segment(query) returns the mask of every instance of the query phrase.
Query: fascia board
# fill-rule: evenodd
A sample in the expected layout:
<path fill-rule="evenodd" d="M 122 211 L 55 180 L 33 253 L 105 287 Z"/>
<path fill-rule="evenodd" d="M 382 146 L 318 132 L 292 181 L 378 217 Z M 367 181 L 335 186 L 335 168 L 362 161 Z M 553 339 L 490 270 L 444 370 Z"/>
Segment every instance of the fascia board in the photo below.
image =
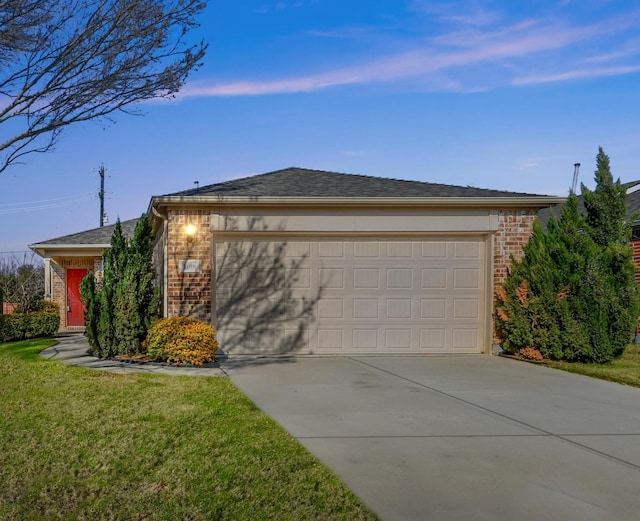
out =
<path fill-rule="evenodd" d="M 550 196 L 498 197 L 444 197 L 422 198 L 332 198 L 302 197 L 291 198 L 281 197 L 259 197 L 255 198 L 239 197 L 231 197 L 223 198 L 216 196 L 164 196 L 151 198 L 150 207 L 189 206 L 260 206 L 317 207 L 330 206 L 353 207 L 414 207 L 440 207 L 529 208 L 543 208 L 560 204 L 566 202 L 566 197 Z"/>
<path fill-rule="evenodd" d="M 101 254 L 103 250 L 107 249 L 111 247 L 110 243 L 104 244 L 57 244 L 40 243 L 29 245 L 29 248 L 41 256 L 63 255 L 67 254 L 76 255 L 81 252 L 86 252 L 86 255 Z"/>

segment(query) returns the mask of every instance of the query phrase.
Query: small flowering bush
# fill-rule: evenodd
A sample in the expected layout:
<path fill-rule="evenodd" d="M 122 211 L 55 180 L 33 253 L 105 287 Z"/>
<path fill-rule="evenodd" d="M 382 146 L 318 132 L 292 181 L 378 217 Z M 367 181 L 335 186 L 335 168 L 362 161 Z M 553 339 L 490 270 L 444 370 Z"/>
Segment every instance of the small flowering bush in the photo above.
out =
<path fill-rule="evenodd" d="M 190 364 L 198 366 L 202 366 L 206 363 L 214 361 L 215 354 L 219 346 L 216 337 L 214 328 L 210 325 L 190 317 L 172 317 L 158 321 L 150 328 L 146 341 L 147 355 L 151 360 L 178 364 Z"/>

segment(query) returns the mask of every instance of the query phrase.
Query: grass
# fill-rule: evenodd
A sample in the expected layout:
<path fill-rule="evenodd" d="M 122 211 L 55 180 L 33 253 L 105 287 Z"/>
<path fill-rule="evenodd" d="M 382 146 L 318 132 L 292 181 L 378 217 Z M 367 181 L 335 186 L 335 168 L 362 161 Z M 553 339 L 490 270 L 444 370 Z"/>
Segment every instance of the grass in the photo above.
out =
<path fill-rule="evenodd" d="M 371 520 L 377 518 L 338 479 L 274 422 L 258 410 L 227 378 L 186 377 L 137 374 L 120 375 L 67 366 L 40 358 L 37 352 L 56 343 L 48 339 L 0 345 L 0 519 L 7 520 L 287 520 Z"/>
<path fill-rule="evenodd" d="M 640 344 L 630 344 L 621 358 L 608 364 L 593 364 L 571 363 L 545 360 L 542 364 L 550 367 L 588 376 L 631 386 L 640 387 Z"/>

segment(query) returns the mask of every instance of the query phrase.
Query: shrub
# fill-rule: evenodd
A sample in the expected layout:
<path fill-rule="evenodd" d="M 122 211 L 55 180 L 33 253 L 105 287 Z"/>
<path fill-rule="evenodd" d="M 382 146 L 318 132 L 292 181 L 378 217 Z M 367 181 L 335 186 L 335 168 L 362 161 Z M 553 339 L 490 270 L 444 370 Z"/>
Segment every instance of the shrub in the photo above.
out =
<path fill-rule="evenodd" d="M 146 340 L 147 354 L 151 360 L 179 364 L 191 364 L 202 367 L 205 363 L 213 361 L 219 345 L 216 339 L 215 330 L 212 326 L 190 317 L 171 317 L 156 322 L 150 329 Z"/>
<path fill-rule="evenodd" d="M 543 359 L 542 353 L 537 349 L 533 347 L 527 347 L 520 349 L 519 353 L 521 357 L 527 360 L 538 361 L 544 360 Z"/>
<path fill-rule="evenodd" d="M 512 265 L 504 284 L 496 292 L 496 331 L 501 338 L 506 351 L 515 354 L 524 348 L 535 347 L 544 358 L 593 363 L 606 363 L 621 356 L 634 335 L 640 310 L 640 286 L 636 283 L 632 249 L 629 244 L 631 236 L 630 220 L 626 216 L 625 204 L 626 188 L 619 181 L 613 182 L 608 158 L 600 148 L 597 159 L 596 188 L 593 192 L 582 186 L 586 216 L 580 215 L 577 196 L 571 192 L 557 221 L 552 215 L 545 230 L 536 222 L 521 260 L 512 259 Z"/>
<path fill-rule="evenodd" d="M 0 342 L 4 342 L 42 337 L 47 337 L 54 336 L 58 330 L 60 323 L 59 307 L 56 303 L 44 302 L 38 305 L 43 310 L 29 313 L 15 313 L 8 315 L 0 315 Z"/>
<path fill-rule="evenodd" d="M 152 260 L 153 252 L 153 235 L 147 214 L 143 215 L 137 223 L 133 237 L 130 241 L 123 235 L 121 224 L 117 220 L 111 240 L 111 247 L 103 252 L 104 266 L 102 281 L 97 282 L 91 272 L 82 281 L 80 289 L 83 303 L 86 309 L 85 320 L 87 338 L 90 344 L 92 353 L 102 358 L 107 358 L 117 355 L 130 355 L 142 353 L 142 345 L 152 321 L 158 316 L 159 300 L 159 291 L 155 286 L 155 271 Z"/>

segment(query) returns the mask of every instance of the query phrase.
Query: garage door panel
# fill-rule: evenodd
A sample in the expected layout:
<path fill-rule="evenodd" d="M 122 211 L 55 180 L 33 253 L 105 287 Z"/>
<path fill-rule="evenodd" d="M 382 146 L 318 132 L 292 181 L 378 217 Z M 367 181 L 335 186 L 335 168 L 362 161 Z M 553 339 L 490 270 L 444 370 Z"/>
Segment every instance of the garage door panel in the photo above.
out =
<path fill-rule="evenodd" d="M 320 268 L 318 271 L 318 276 L 320 287 L 331 289 L 346 289 L 345 284 L 345 272 L 344 268 Z"/>
<path fill-rule="evenodd" d="M 443 241 L 430 241 L 421 243 L 421 255 L 423 258 L 434 259 L 443 259 L 447 257 L 447 243 Z"/>
<path fill-rule="evenodd" d="M 334 259 L 336 258 L 345 259 L 345 246 L 343 242 L 328 242 L 324 242 L 318 243 L 318 258 L 330 258 Z"/>
<path fill-rule="evenodd" d="M 373 267 L 369 268 L 353 268 L 353 290 L 371 289 L 380 290 L 380 269 Z"/>
<path fill-rule="evenodd" d="M 365 241 L 360 242 L 355 242 L 353 249 L 353 257 L 358 259 L 362 259 L 379 258 L 380 254 L 380 244 L 377 242 Z"/>
<path fill-rule="evenodd" d="M 478 319 L 480 315 L 480 304 L 478 299 L 453 299 L 453 319 Z"/>
<path fill-rule="evenodd" d="M 459 268 L 453 270 L 454 282 L 454 288 L 459 289 L 478 289 L 480 286 L 480 270 L 476 268 Z"/>
<path fill-rule="evenodd" d="M 429 290 L 430 289 L 443 289 L 447 287 L 447 269 L 443 267 L 439 267 L 435 268 L 421 268 L 421 289 Z"/>
<path fill-rule="evenodd" d="M 413 258 L 413 247 L 414 243 L 410 242 L 404 242 L 399 241 L 395 242 L 387 242 L 387 258 Z"/>
<path fill-rule="evenodd" d="M 453 350 L 470 350 L 477 346 L 480 341 L 479 334 L 479 330 L 476 328 L 471 328 L 467 329 L 463 328 L 452 328 L 452 346 Z"/>
<path fill-rule="evenodd" d="M 446 341 L 447 335 L 447 330 L 443 327 L 427 328 L 420 329 L 420 341 L 419 346 L 421 351 L 445 351 L 447 343 Z"/>
<path fill-rule="evenodd" d="M 425 319 L 442 320 L 447 318 L 447 298 L 423 298 L 420 302 L 420 318 Z"/>
<path fill-rule="evenodd" d="M 243 340 L 244 344 L 234 346 L 234 352 L 270 349 L 278 350 L 278 344 L 289 338 L 289 347 L 298 352 L 323 353 L 360 353 L 479 352 L 484 334 L 485 262 L 484 240 L 480 237 L 467 239 L 431 239 L 406 241 L 362 240 L 303 240 L 273 241 L 255 245 L 221 242 L 216 245 L 216 259 L 230 258 L 226 251 L 230 244 L 244 252 L 275 251 L 275 257 L 266 257 L 267 268 L 256 262 L 249 263 L 252 269 L 231 270 L 229 265 L 217 274 L 220 284 L 217 290 L 218 310 L 233 313 L 225 304 L 233 301 L 239 281 L 248 281 L 258 273 L 255 280 L 274 281 L 261 298 L 268 300 L 239 308 L 246 315 L 248 309 L 262 314 L 267 307 L 275 309 L 272 326 L 267 327 L 262 323 Z M 250 317 L 236 317 L 230 322 L 228 315 L 225 322 L 237 329 L 252 326 Z M 282 275 L 270 279 L 268 273 L 272 266 L 280 266 Z M 221 344 L 225 334 L 220 330 Z M 295 332 L 297 344 L 292 345 Z"/>
<path fill-rule="evenodd" d="M 409 289 L 413 288 L 413 268 L 389 268 L 386 270 L 387 278 L 387 289 L 393 290 L 398 289 Z"/>
<path fill-rule="evenodd" d="M 386 314 L 384 318 L 393 320 L 394 319 L 411 319 L 413 314 L 412 311 L 412 300 L 404 298 L 388 298 L 385 303 Z"/>
<path fill-rule="evenodd" d="M 358 328 L 360 329 L 352 329 L 352 347 L 355 349 L 378 349 L 378 330 L 370 328 L 366 329 Z"/>

